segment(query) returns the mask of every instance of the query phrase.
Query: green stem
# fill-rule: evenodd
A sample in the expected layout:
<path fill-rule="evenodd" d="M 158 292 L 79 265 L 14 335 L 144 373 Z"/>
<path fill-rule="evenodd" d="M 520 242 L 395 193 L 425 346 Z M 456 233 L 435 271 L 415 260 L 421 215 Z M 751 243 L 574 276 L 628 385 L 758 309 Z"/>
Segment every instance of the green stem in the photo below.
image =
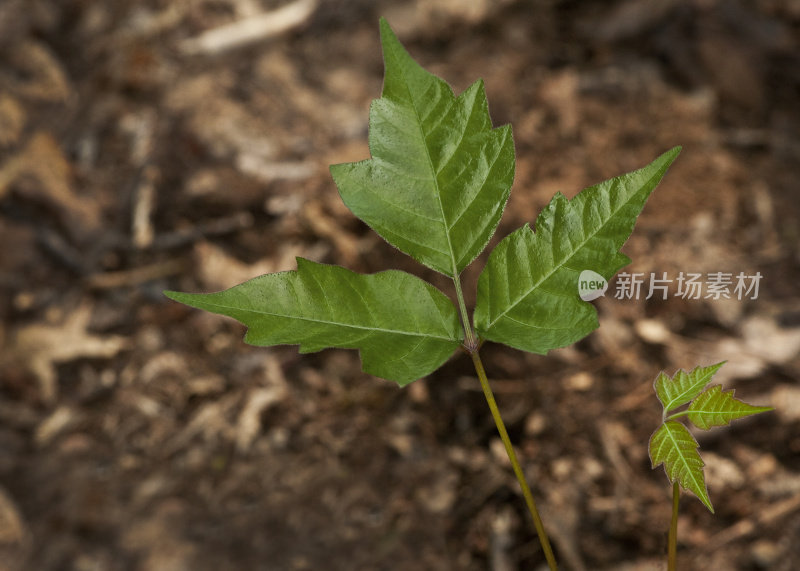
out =
<path fill-rule="evenodd" d="M 460 281 L 460 276 L 454 274 L 453 279 L 456 291 L 456 295 L 458 303 L 465 335 L 465 346 L 471 353 L 477 349 L 477 342 L 471 326 L 469 316 L 464 299 Z"/>
<path fill-rule="evenodd" d="M 680 489 L 677 480 L 673 485 L 672 512 L 672 517 L 669 531 L 668 542 L 668 571 L 676 571 L 677 567 L 677 537 L 678 515 L 680 493 Z"/>
<path fill-rule="evenodd" d="M 505 426 L 499 411 L 482 363 L 477 350 L 473 350 L 471 355 L 479 380 L 499 433 L 512 467 L 523 493 L 529 511 L 533 519 L 537 534 L 545 555 L 550 571 L 557 571 L 557 564 L 549 540 L 540 517 L 533 497 L 513 448 Z"/>
<path fill-rule="evenodd" d="M 684 416 L 688 416 L 691 412 L 689 410 L 685 410 L 677 413 L 672 414 L 668 416 L 665 414 L 663 415 L 664 421 L 664 422 L 676 419 Z"/>
<path fill-rule="evenodd" d="M 546 532 L 531 492 L 525 479 L 524 474 L 517 458 L 498 408 L 478 352 L 478 343 L 472 328 L 464 299 L 460 281 L 460 276 L 454 272 L 453 280 L 465 335 L 465 347 L 471 357 L 487 402 L 516 477 L 522 490 L 529 511 L 533 519 L 536 531 L 547 561 L 550 571 L 557 571 L 557 564 Z"/>

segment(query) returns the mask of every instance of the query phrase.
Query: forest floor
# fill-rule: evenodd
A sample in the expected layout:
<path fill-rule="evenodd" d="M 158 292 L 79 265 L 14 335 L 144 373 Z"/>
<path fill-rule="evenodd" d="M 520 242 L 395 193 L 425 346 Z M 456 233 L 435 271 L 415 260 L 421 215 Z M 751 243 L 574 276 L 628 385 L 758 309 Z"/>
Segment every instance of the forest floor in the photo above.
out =
<path fill-rule="evenodd" d="M 367 158 L 368 103 L 379 96 L 383 73 L 377 18 L 384 15 L 415 59 L 461 91 L 483 77 L 494 124 L 512 124 L 518 165 L 512 195 L 494 241 L 535 218 L 556 190 L 572 197 L 584 187 L 643 166 L 676 144 L 684 150 L 648 203 L 625 250 L 646 282 L 640 296 L 616 299 L 617 281 L 596 303 L 601 327 L 579 344 L 538 357 L 488 343 L 481 355 L 564 570 L 663 570 L 671 493 L 663 469 L 651 470 L 646 443 L 662 417 L 651 384 L 659 372 L 729 361 L 715 379 L 750 403 L 775 406 L 776 411 L 697 435 L 704 455 L 714 515 L 688 493 L 682 498 L 679 537 L 681 570 L 787 570 L 800 565 L 800 164 L 800 4 L 791 0 L 591 1 L 317 1 L 199 0 L 6 0 L 0 4 L 0 570 L 541 570 L 543 556 L 469 359 L 457 354 L 440 370 L 404 389 L 362 373 L 356 351 L 331 350 L 299 356 L 296 347 L 256 348 L 243 344 L 240 324 L 168 301 L 162 290 L 215 291 L 267 272 L 294 269 L 296 255 L 369 273 L 396 267 L 428 279 L 452 296 L 451 284 L 389 246 L 343 207 L 327 165 Z M 675 288 L 645 300 L 650 277 L 676 279 L 681 273 L 762 275 L 757 296 L 682 298 Z M 275 10 L 257 41 L 239 45 L 227 26 Z M 462 276 L 470 304 L 485 253 Z"/>

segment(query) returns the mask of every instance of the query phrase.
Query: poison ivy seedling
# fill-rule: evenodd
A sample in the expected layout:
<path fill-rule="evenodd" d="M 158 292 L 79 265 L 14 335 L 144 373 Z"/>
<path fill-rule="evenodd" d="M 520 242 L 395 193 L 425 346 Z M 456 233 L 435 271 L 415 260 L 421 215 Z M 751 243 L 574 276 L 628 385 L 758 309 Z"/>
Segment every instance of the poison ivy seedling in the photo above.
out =
<path fill-rule="evenodd" d="M 298 344 L 302 354 L 330 347 L 359 349 L 365 372 L 405 385 L 438 369 L 460 346 L 469 353 L 534 522 L 550 569 L 556 569 L 555 560 L 528 486 L 499 413 L 478 353 L 482 339 L 541 354 L 575 342 L 599 326 L 595 309 L 579 297 L 579 275 L 587 270 L 607 281 L 631 260 L 618 251 L 627 239 L 647 199 L 681 149 L 673 148 L 645 167 L 586 189 L 570 201 L 559 192 L 536 219 L 535 232 L 526 224 L 505 238 L 491 253 L 480 276 L 473 322 L 464 301 L 459 275 L 486 246 L 500 221 L 513 181 L 515 161 L 511 127 L 492 128 L 483 83 L 479 80 L 456 98 L 446 82 L 424 70 L 407 53 L 383 18 L 379 25 L 386 69 L 382 96 L 370 105 L 369 160 L 331 166 L 331 173 L 345 204 L 389 243 L 453 281 L 457 308 L 443 292 L 413 275 L 392 270 L 365 275 L 299 258 L 297 270 L 264 275 L 222 292 L 207 294 L 165 292 L 173 300 L 237 319 L 249 327 L 244 341 L 255 345 Z"/>
<path fill-rule="evenodd" d="M 734 390 L 723 391 L 720 385 L 708 386 L 714 374 L 723 366 L 724 361 L 707 367 L 697 367 L 689 373 L 679 369 L 671 379 L 663 372 L 659 374 L 654 383 L 656 394 L 663 407 L 662 424 L 651 436 L 649 450 L 653 469 L 663 464 L 669 481 L 673 483 L 673 511 L 668 543 L 668 570 L 673 571 L 676 567 L 678 502 L 680 493 L 678 485 L 693 492 L 713 514 L 714 510 L 709 498 L 703 470 L 704 463 L 698 451 L 699 445 L 685 425 L 676 419 L 686 416 L 690 423 L 703 430 L 708 430 L 715 426 L 726 426 L 733 420 L 772 410 L 772 407 L 756 407 L 734 398 Z M 688 404 L 681 412 L 672 412 Z"/>

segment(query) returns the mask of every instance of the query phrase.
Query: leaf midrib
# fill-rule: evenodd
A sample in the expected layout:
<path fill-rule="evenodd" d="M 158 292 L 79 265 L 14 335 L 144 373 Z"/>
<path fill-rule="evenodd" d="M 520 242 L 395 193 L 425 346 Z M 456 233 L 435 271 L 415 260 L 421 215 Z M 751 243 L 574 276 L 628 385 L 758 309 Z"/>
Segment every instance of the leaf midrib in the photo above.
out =
<path fill-rule="evenodd" d="M 668 436 L 680 458 L 685 469 L 685 472 L 689 475 L 697 490 L 702 490 L 704 487 L 697 479 L 692 469 L 689 464 L 689 459 L 685 456 L 673 431 L 669 424 L 664 424 Z"/>
<path fill-rule="evenodd" d="M 425 152 L 425 154 L 434 184 L 435 188 L 437 202 L 441 216 L 440 222 L 444 229 L 452 271 L 451 277 L 455 279 L 458 274 L 456 261 L 451 238 L 445 214 L 441 196 L 441 191 L 436 170 L 433 163 L 423 128 L 422 118 L 419 112 L 404 69 L 402 69 L 403 85 L 408 95 L 411 107 L 417 120 L 416 123 Z M 439 78 L 433 78 L 435 82 Z M 450 101 L 450 106 L 454 102 Z M 450 107 L 446 111 L 450 112 Z"/>
<path fill-rule="evenodd" d="M 693 393 L 697 395 L 702 392 L 702 388 L 708 384 L 716 371 L 703 370 L 703 375 L 692 381 L 691 377 L 691 373 L 686 373 L 690 380 L 688 386 L 682 387 L 678 387 L 679 393 L 671 395 L 669 401 L 665 406 L 665 410 L 668 412 L 692 400 L 694 397 L 687 399 L 687 396 Z M 671 384 L 675 385 L 674 380 Z M 669 390 L 667 386 L 665 390 Z M 699 391 L 696 389 L 700 387 Z"/>
<path fill-rule="evenodd" d="M 444 340 L 455 342 L 458 341 L 449 337 L 428 333 L 388 329 L 380 327 L 370 327 L 349 323 L 332 321 L 323 319 L 311 318 L 303 316 L 274 313 L 255 309 L 244 309 L 240 307 L 226 305 L 209 302 L 205 302 L 204 306 L 236 311 L 238 312 L 243 311 L 260 315 L 283 318 L 322 324 L 332 325 L 360 330 L 415 337 L 420 337 Z M 229 314 L 222 311 L 215 311 L 218 313 L 230 316 Z"/>
<path fill-rule="evenodd" d="M 630 203 L 633 198 L 639 192 L 635 192 L 626 200 L 608 217 L 604 223 L 599 226 L 595 232 L 589 234 L 589 236 L 581 242 L 579 246 L 573 249 L 571 254 L 561 263 L 554 266 L 552 270 L 546 274 L 531 287 L 516 301 L 503 311 L 495 318 L 488 323 L 487 327 L 487 331 L 491 329 L 497 322 L 518 305 L 534 291 L 552 276 L 557 271 L 564 267 L 585 244 L 607 226 L 607 225 L 622 209 Z M 646 181 L 648 183 L 658 176 L 657 174 Z M 533 232 L 535 239 L 538 239 L 537 232 Z M 568 206 L 571 206 L 571 200 L 567 199 Z"/>

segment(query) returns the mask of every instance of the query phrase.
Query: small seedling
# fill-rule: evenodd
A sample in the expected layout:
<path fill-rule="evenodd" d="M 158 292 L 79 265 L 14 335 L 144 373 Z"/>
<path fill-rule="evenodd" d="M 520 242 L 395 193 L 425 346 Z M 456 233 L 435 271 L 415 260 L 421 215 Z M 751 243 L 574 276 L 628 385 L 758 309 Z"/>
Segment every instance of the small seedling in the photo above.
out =
<path fill-rule="evenodd" d="M 686 416 L 691 424 L 705 431 L 715 426 L 726 426 L 733 420 L 772 410 L 772 407 L 756 407 L 734 398 L 734 390 L 724 391 L 720 385 L 708 386 L 713 376 L 723 365 L 725 361 L 706 367 L 697 367 L 689 373 L 679 369 L 672 378 L 661 372 L 654 382 L 655 392 L 663 407 L 662 424 L 652 435 L 648 446 L 653 469 L 663 464 L 669 481 L 673 483 L 672 517 L 668 539 L 668 570 L 676 570 L 677 546 L 677 523 L 680 486 L 693 492 L 713 514 L 714 510 L 709 498 L 703 470 L 704 464 L 698 451 L 699 445 L 685 425 L 676 419 Z M 687 404 L 683 411 L 672 412 Z"/>
<path fill-rule="evenodd" d="M 628 238 L 647 199 L 681 150 L 676 146 L 645 167 L 586 189 L 570 200 L 558 192 L 536 220 L 535 233 L 527 223 L 501 241 L 490 254 L 477 284 L 477 300 L 472 319 L 465 304 L 459 275 L 485 249 L 502 216 L 514 178 L 515 158 L 511 126 L 492 128 L 483 83 L 479 79 L 456 98 L 447 83 L 421 68 L 404 49 L 384 19 L 379 24 L 386 69 L 382 96 L 370 105 L 369 160 L 331 166 L 331 173 L 346 206 L 393 246 L 453 280 L 456 304 L 434 286 L 410 274 L 392 269 L 365 276 L 340 267 L 297 258 L 297 270 L 264 275 L 222 292 L 207 294 L 166 292 L 166 296 L 190 306 L 233 317 L 249 327 L 244 341 L 255 345 L 298 344 L 301 354 L 332 347 L 359 349 L 364 372 L 406 385 L 437 370 L 460 347 L 471 356 L 476 372 L 535 525 L 549 567 L 556 570 L 555 559 L 531 493 L 498 410 L 479 355 L 480 343 L 489 340 L 538 354 L 577 342 L 598 327 L 597 312 L 586 300 L 601 296 L 612 276 L 631 261 L 618 250 Z"/>

